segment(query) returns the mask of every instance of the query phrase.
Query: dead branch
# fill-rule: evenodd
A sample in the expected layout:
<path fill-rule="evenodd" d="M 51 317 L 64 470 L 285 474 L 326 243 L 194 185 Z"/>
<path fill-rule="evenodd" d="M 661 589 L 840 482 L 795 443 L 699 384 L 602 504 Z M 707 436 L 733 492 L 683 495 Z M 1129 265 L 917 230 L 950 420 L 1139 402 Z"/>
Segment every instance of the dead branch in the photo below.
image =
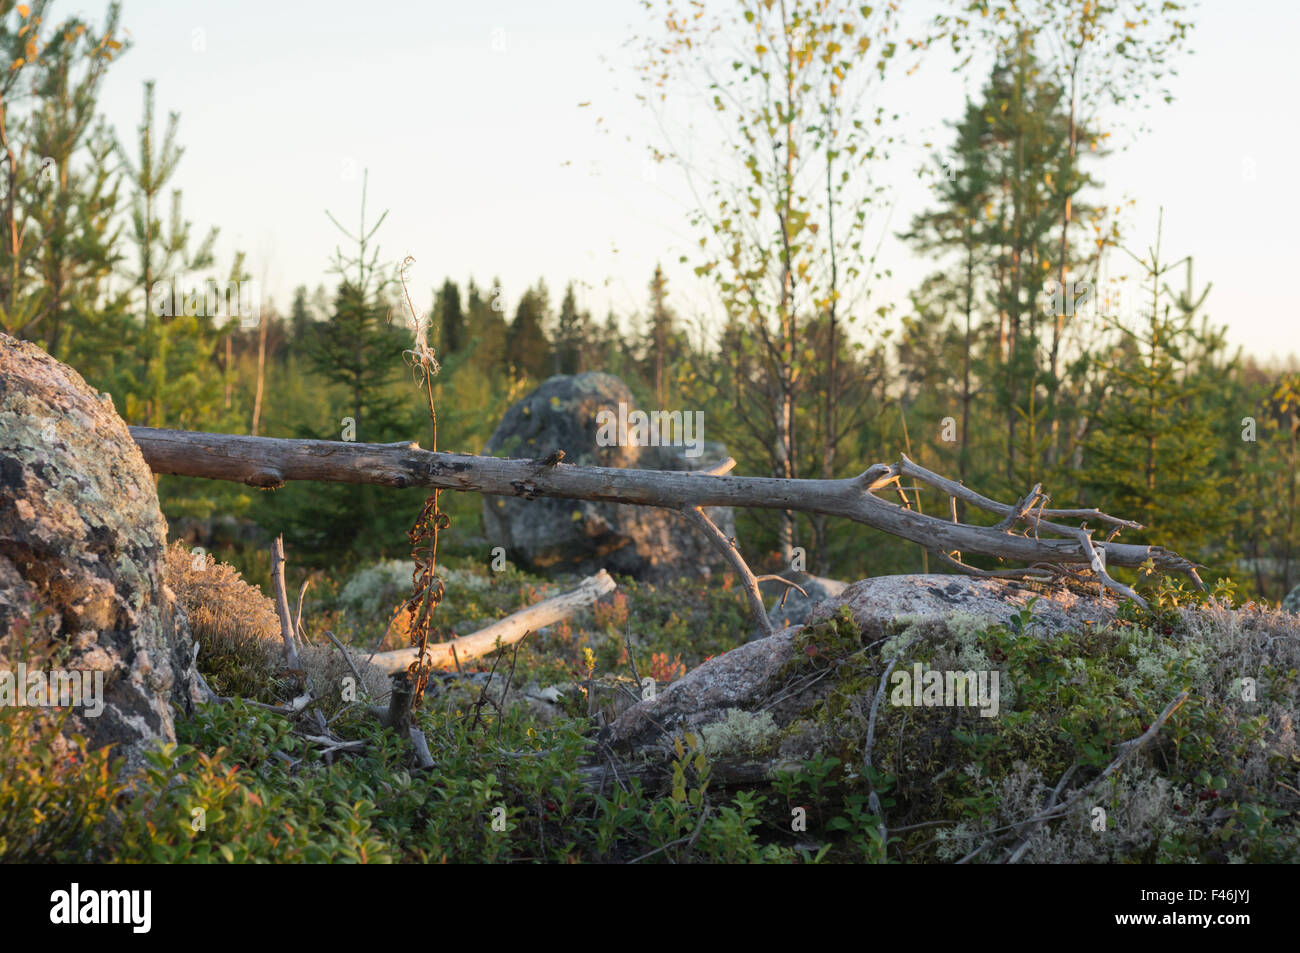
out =
<path fill-rule="evenodd" d="M 888 837 L 883 808 L 875 787 L 872 753 L 878 711 L 891 675 L 897 663 L 910 648 L 918 641 L 919 637 L 914 637 L 895 654 L 880 677 L 879 684 L 870 711 L 868 727 L 864 750 L 864 776 L 868 784 L 870 810 L 879 820 L 878 827 L 882 845 L 888 845 Z"/>
<path fill-rule="evenodd" d="M 1016 827 L 1030 831 L 1008 859 L 1006 863 L 1016 863 L 1028 848 L 1029 838 L 1037 827 L 1044 822 L 1067 814 L 1080 802 L 1105 781 L 1121 769 L 1125 763 L 1154 739 L 1167 721 L 1183 704 L 1189 696 L 1189 691 L 1183 690 L 1169 703 L 1141 736 L 1121 743 L 1118 748 L 1119 754 L 1098 777 L 1059 805 L 1054 804 L 1063 780 L 1046 808 Z"/>
<path fill-rule="evenodd" d="M 834 480 L 739 477 L 722 472 L 659 471 L 578 466 L 561 463 L 540 468 L 535 460 L 508 459 L 421 450 L 415 443 L 381 445 L 346 442 L 280 439 L 131 427 L 131 432 L 153 472 L 235 481 L 261 487 L 277 487 L 294 480 L 373 484 L 401 488 L 419 486 L 526 498 L 550 497 L 665 507 L 687 513 L 713 505 L 788 510 L 846 518 L 943 553 L 979 554 L 1032 567 L 1002 572 L 1022 578 L 1042 578 L 1042 567 L 1086 566 L 1106 586 L 1131 599 L 1137 596 L 1107 575 L 1107 566 L 1137 567 L 1150 560 L 1157 569 L 1183 573 L 1203 588 L 1193 562 L 1161 547 L 1113 542 L 1093 543 L 1087 522 L 1115 529 L 1141 529 L 1139 524 L 1090 509 L 1049 509 L 1039 486 L 1014 506 L 992 500 L 901 457 L 897 464 L 874 464 L 857 477 Z M 1002 518 L 997 526 L 982 526 L 934 517 L 876 496 L 876 491 L 895 485 L 903 475 Z M 983 572 L 949 556 L 949 564 L 964 571 Z M 726 551 L 734 564 L 740 558 L 728 541 Z M 751 601 L 757 624 L 767 632 L 761 615 Z M 1078 526 L 1062 524 L 1063 519 L 1084 521 Z"/>
<path fill-rule="evenodd" d="M 404 669 L 391 673 L 392 685 L 389 697 L 389 707 L 385 709 L 375 706 L 366 706 L 366 711 L 382 725 L 393 730 L 400 735 L 408 737 L 412 744 L 416 765 L 425 768 L 435 767 L 435 762 L 430 753 L 425 735 L 416 724 L 412 714 L 412 706 L 414 699 L 414 687 L 409 673 Z M 327 633 L 335 643 L 342 649 L 331 633 Z"/>
<path fill-rule="evenodd" d="M 1096 778 L 1061 803 L 1056 803 L 1063 786 L 1078 766 L 1073 764 L 1058 784 L 1045 808 L 1025 820 L 1003 827 L 983 832 L 984 836 L 997 834 L 1001 836 L 984 842 L 956 863 L 965 864 L 984 850 L 1009 837 L 1007 832 L 1024 833 L 1022 841 L 1007 859 L 1007 863 L 1016 863 L 1027 850 L 1029 837 L 1042 823 L 1066 815 L 1099 786 L 1119 771 L 1129 759 L 1155 739 L 1162 727 L 1191 694 L 1185 689 L 1172 699 L 1142 735 L 1121 743 L 1118 747 L 1118 755 Z"/>
<path fill-rule="evenodd" d="M 770 581 L 785 586 L 782 602 L 784 602 L 784 595 L 788 595 L 790 588 L 799 591 L 805 598 L 809 597 L 807 591 L 798 584 L 779 575 L 771 574 L 767 574 L 756 577 L 756 582 Z"/>
<path fill-rule="evenodd" d="M 285 557 L 282 536 L 277 536 L 272 547 L 272 556 L 271 575 L 274 587 L 276 607 L 281 625 L 281 633 L 285 648 L 286 667 L 293 673 L 300 673 L 304 671 L 299 655 L 294 629 L 295 623 L 290 613 L 285 578 Z"/>
<path fill-rule="evenodd" d="M 755 578 L 755 583 L 760 583 L 766 581 L 771 581 L 780 584 L 784 586 L 777 604 L 778 608 L 784 608 L 786 601 L 792 588 L 798 591 L 807 599 L 808 595 L 807 591 L 797 584 L 779 575 L 770 574 L 766 574 Z"/>
<path fill-rule="evenodd" d="M 303 734 L 302 737 L 306 740 L 323 746 L 322 756 L 332 755 L 336 751 L 350 751 L 359 752 L 364 750 L 366 745 L 365 741 L 361 740 L 346 741 L 329 735 L 317 735 Z"/>
<path fill-rule="evenodd" d="M 294 629 L 295 638 L 300 640 L 300 644 L 307 641 L 305 629 L 302 626 L 302 620 L 303 604 L 306 592 L 310 585 L 311 580 L 309 576 L 303 582 L 298 596 L 295 614 Z"/>
<path fill-rule="evenodd" d="M 734 538 L 727 538 L 709 518 L 700 506 L 683 507 L 682 512 L 718 546 L 737 572 L 758 627 L 764 637 L 775 635 L 775 630 L 765 609 L 755 576 L 737 549 Z"/>
<path fill-rule="evenodd" d="M 409 736 L 412 742 L 417 765 L 423 768 L 434 768 L 436 764 L 429 750 L 427 740 L 422 730 L 412 724 L 409 730 Z"/>
<path fill-rule="evenodd" d="M 354 678 L 359 691 L 366 694 L 365 683 L 355 663 L 353 656 L 335 635 L 332 631 L 326 630 L 325 635 L 338 650 L 342 655 Z"/>
<path fill-rule="evenodd" d="M 510 690 L 515 677 L 516 666 L 519 649 L 532 630 L 524 632 L 524 636 L 514 643 L 514 647 L 511 660 L 511 666 L 507 676 L 502 696 L 503 702 L 508 699 Z M 498 719 L 497 730 L 497 739 L 499 743 L 502 728 L 505 718 Z"/>
<path fill-rule="evenodd" d="M 1169 703 L 1141 736 L 1124 742 L 1118 746 L 1119 754 L 1096 779 L 1057 807 L 1045 810 L 1030 820 L 1044 820 L 1067 813 L 1074 805 L 1117 772 L 1131 758 L 1153 740 L 1170 717 L 1184 704 L 1190 693 L 1184 689 Z"/>
<path fill-rule="evenodd" d="M 434 668 L 448 668 L 462 661 L 487 655 L 499 645 L 507 646 L 519 641 L 531 631 L 553 624 L 592 604 L 616 588 L 615 581 L 603 570 L 587 578 L 576 588 L 525 608 L 476 632 L 447 642 L 427 645 L 426 658 Z M 406 670 L 417 656 L 414 647 L 375 654 L 369 664 L 389 674 Z"/>
<path fill-rule="evenodd" d="M 1053 790 L 1043 810 L 1050 812 L 1055 806 L 1065 785 L 1069 779 L 1079 767 L 1079 762 L 1073 762 L 1062 776 Z M 1040 820 L 1030 822 L 1027 826 L 1027 830 L 1020 844 L 1012 853 L 1007 863 L 1016 864 L 1027 850 L 1032 840 L 1032 833 L 1044 822 Z"/>

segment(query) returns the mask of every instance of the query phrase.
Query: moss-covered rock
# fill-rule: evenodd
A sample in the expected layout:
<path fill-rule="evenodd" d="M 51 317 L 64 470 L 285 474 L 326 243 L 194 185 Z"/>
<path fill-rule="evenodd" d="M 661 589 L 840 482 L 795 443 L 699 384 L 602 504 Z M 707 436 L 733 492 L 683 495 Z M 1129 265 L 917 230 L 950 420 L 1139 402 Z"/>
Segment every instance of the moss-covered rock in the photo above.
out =
<path fill-rule="evenodd" d="M 788 682 L 800 665 L 839 663 L 873 640 L 895 639 L 884 651 L 903 645 L 928 627 L 956 640 L 952 664 L 963 670 L 989 668 L 988 660 L 975 647 L 985 627 L 1016 621 L 1032 601 L 1030 630 L 1041 637 L 1070 628 L 1085 630 L 1115 618 L 1114 600 L 1062 590 L 1051 591 L 1015 583 L 962 576 L 908 575 L 881 577 L 860 581 L 812 606 L 807 626 L 793 626 L 707 661 L 653 699 L 633 707 L 611 727 L 610 741 L 632 747 L 661 744 L 664 726 L 697 728 L 725 718 L 728 709 L 769 709 L 782 728 L 823 697 L 829 687 L 825 676 L 792 686 Z M 1011 691 L 1009 678 L 1002 691 Z"/>
<path fill-rule="evenodd" d="M 519 497 L 484 497 L 484 529 L 492 546 L 502 546 L 521 567 L 549 575 L 568 572 L 586 575 L 603 569 L 641 579 L 663 580 L 683 576 L 692 577 L 722 565 L 722 558 L 713 545 L 681 516 L 663 508 L 532 497 L 523 492 Z M 553 376 L 509 409 L 489 439 L 485 454 L 541 459 L 560 449 L 567 464 L 660 470 L 706 469 L 726 457 L 725 446 L 707 443 L 698 457 L 687 457 L 680 446 L 641 446 L 624 430 L 605 446 L 598 439 L 598 416 L 603 410 L 618 414 L 619 404 L 635 410 L 636 400 L 625 384 L 614 376 L 599 372 Z M 734 520 L 730 508 L 709 508 L 708 513 L 727 535 L 734 535 Z"/>
<path fill-rule="evenodd" d="M 842 601 L 833 616 L 753 642 L 704 663 L 654 698 L 631 708 L 606 731 L 605 740 L 646 757 L 670 749 L 672 737 L 697 733 L 711 757 L 765 758 L 790 806 L 807 806 L 852 856 L 930 861 L 1140 862 L 1291 861 L 1300 859 L 1300 755 L 1295 726 L 1300 702 L 1300 629 L 1292 614 L 1252 604 L 1236 608 L 1214 599 L 1119 613 L 1100 624 L 1088 624 L 1098 608 L 1071 594 L 1008 606 L 996 617 L 969 609 L 884 616 L 860 598 Z M 1025 823 L 1051 803 L 1062 807 L 1048 824 Z M 1152 735 L 1147 732 L 1171 702 L 1177 705 Z M 965 678 L 985 679 L 974 694 Z M 880 830 L 905 831 L 882 841 Z M 1124 753 L 1119 769 L 1104 773 Z"/>
<path fill-rule="evenodd" d="M 35 346 L 0 333 L 0 669 L 12 669 L 21 661 L 30 668 L 57 669 L 103 678 L 103 712 L 94 717 L 86 707 L 75 709 L 66 726 L 96 747 L 113 744 L 134 763 L 147 745 L 174 740 L 173 705 L 187 711 L 197 698 L 189 629 L 162 574 L 166 530 L 152 475 L 108 395 L 96 394 L 77 373 Z"/>

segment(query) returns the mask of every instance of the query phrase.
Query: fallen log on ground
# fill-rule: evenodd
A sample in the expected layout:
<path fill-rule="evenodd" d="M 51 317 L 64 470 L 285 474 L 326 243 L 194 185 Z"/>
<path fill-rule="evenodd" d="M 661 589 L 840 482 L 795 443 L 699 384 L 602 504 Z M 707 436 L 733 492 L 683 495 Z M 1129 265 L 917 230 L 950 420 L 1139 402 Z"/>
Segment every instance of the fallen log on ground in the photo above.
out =
<path fill-rule="evenodd" d="M 602 569 L 598 574 L 586 578 L 575 588 L 518 611 L 478 631 L 447 642 L 428 644 L 425 655 L 426 659 L 434 668 L 450 668 L 454 664 L 489 654 L 499 645 L 506 646 L 517 642 L 529 632 L 553 624 L 594 603 L 602 596 L 614 590 L 617 583 Z M 411 647 L 377 654 L 368 659 L 369 664 L 389 674 L 404 671 L 416 660 L 417 649 Z"/>
<path fill-rule="evenodd" d="M 131 427 L 131 433 L 153 472 L 234 481 L 270 489 L 295 480 L 447 489 L 526 498 L 552 497 L 657 506 L 681 511 L 698 522 L 702 507 L 723 506 L 792 510 L 846 518 L 921 545 L 958 570 L 978 575 L 991 574 L 964 562 L 961 553 L 974 553 L 1025 564 L 1024 568 L 997 570 L 995 576 L 1040 579 L 1074 575 L 1070 567 L 1085 566 L 1103 586 L 1141 603 L 1139 595 L 1107 574 L 1107 566 L 1137 567 L 1150 560 L 1157 569 L 1184 573 L 1201 586 L 1196 564 L 1162 547 L 1113 542 L 1120 529 L 1141 529 L 1141 525 L 1091 509 L 1047 509 L 1048 497 L 1038 485 L 1014 505 L 997 502 L 922 468 L 904 455 L 897 464 L 875 464 L 856 477 L 833 480 L 727 476 L 730 462 L 707 472 L 659 471 L 576 466 L 548 459 L 509 459 L 422 450 L 416 443 L 370 444 L 336 441 L 296 440 Z M 944 520 L 915 510 L 899 480 L 905 476 L 1002 518 L 994 527 Z M 711 533 L 740 573 L 760 628 L 768 635 L 773 631 L 757 595 L 757 582 L 730 539 Z M 877 490 L 891 490 L 902 498 L 903 506 L 875 496 Z M 1110 530 L 1105 540 L 1094 541 L 1088 523 Z M 1056 521 L 1063 519 L 1078 521 L 1073 527 Z"/>

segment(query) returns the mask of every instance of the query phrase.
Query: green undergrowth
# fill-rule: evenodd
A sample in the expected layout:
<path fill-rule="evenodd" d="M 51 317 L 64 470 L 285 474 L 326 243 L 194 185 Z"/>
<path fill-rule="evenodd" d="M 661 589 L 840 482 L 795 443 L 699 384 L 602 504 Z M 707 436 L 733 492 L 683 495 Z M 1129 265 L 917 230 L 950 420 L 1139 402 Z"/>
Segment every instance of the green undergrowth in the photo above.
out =
<path fill-rule="evenodd" d="M 1293 725 L 1300 693 L 1300 641 L 1293 617 L 1260 607 L 1230 608 L 1222 597 L 1200 600 L 1165 582 L 1147 588 L 1149 610 L 1125 609 L 1115 624 L 1056 634 L 1043 629 L 1030 607 L 1000 626 L 956 613 L 941 622 L 904 617 L 864 631 L 845 612 L 797 634 L 769 711 L 730 711 L 721 722 L 680 734 L 654 765 L 628 758 L 611 770 L 583 696 L 592 679 L 650 675 L 664 683 L 748 637 L 742 595 L 722 577 L 659 588 L 628 582 L 592 609 L 465 669 L 508 671 L 516 685 L 569 685 L 569 694 L 548 716 L 515 695 L 502 711 L 473 703 L 478 690 L 433 691 L 417 714 L 437 767 L 412 768 L 408 743 L 351 707 L 332 708 L 332 732 L 363 747 L 327 753 L 282 716 L 241 702 L 205 706 L 177 723 L 177 744 L 149 754 L 143 773 L 125 783 L 109 753 L 58 739 L 59 723 L 23 709 L 0 709 L 0 859 L 117 862 L 999 862 L 1293 862 L 1299 858 L 1300 756 Z M 450 564 L 441 622 L 459 634 L 566 587 L 517 573 Z M 892 659 L 896 671 L 998 671 L 997 714 L 984 718 L 976 707 L 900 705 L 879 680 Z M 346 580 L 319 586 L 303 617 L 310 638 L 317 638 L 324 618 L 348 640 L 364 644 L 388 623 L 356 617 L 337 597 Z M 256 672 L 263 654 L 219 654 L 225 685 L 248 684 L 268 702 L 284 702 L 281 680 Z M 746 758 L 783 766 L 766 781 L 735 782 L 727 768 Z M 1183 691 L 1188 695 L 1121 768 L 1097 780 Z M 1037 826 L 1024 823 L 1053 802 L 1067 808 Z"/>
<path fill-rule="evenodd" d="M 438 766 L 429 772 L 408 767 L 406 745 L 392 733 L 361 720 L 337 726 L 340 735 L 366 741 L 365 751 L 326 764 L 319 747 L 291 731 L 285 718 L 239 703 L 207 707 L 178 727 L 178 743 L 154 751 L 132 785 L 116 782 L 107 751 L 74 763 L 43 756 L 50 734 L 37 732 L 15 745 L 13 736 L 33 727 L 7 714 L 0 722 L 0 742 L 8 769 L 18 754 L 28 770 L 7 772 L 0 786 L 0 853 L 6 861 L 363 863 L 522 862 L 744 862 L 796 860 L 795 851 L 765 841 L 758 829 L 766 796 L 752 792 L 710 792 L 707 764 L 694 739 L 686 740 L 672 766 L 670 790 L 653 793 L 636 780 L 601 791 L 587 783 L 583 767 L 589 726 L 584 719 L 565 719 L 542 728 L 510 716 L 498 727 L 491 715 L 475 724 L 466 711 L 424 712 L 418 717 Z"/>
<path fill-rule="evenodd" d="M 1293 620 L 1270 610 L 1234 612 L 1215 599 L 1194 607 L 1191 598 L 1164 584 L 1149 593 L 1150 610 L 1126 610 L 1117 624 L 1055 634 L 1043 633 L 1026 610 L 1005 625 L 987 626 L 955 614 L 942 623 L 899 620 L 883 632 L 861 633 L 846 615 L 803 631 L 785 675 L 791 682 L 824 674 L 830 688 L 790 723 L 778 745 L 794 751 L 815 747 L 777 786 L 787 805 L 807 811 L 809 828 L 843 835 L 831 858 L 925 862 L 1024 860 L 1042 862 L 1293 862 L 1299 859 L 1300 753 L 1295 742 L 1300 636 Z M 983 718 L 976 707 L 891 705 L 892 678 L 879 705 L 868 772 L 865 747 L 871 709 L 887 660 L 897 656 L 897 670 L 999 671 L 997 716 Z M 1183 691 L 1189 693 L 1149 740 L 1106 780 L 1094 785 L 1130 740 L 1141 738 Z M 1043 825 L 1025 826 L 1025 821 L 1054 803 L 1070 808 Z"/>
<path fill-rule="evenodd" d="M 530 635 L 512 658 L 518 684 L 550 685 L 585 680 L 591 672 L 652 679 L 662 687 L 706 659 L 741 645 L 750 635 L 749 619 L 740 591 L 728 575 L 709 581 L 680 581 L 660 587 L 620 577 L 617 590 L 591 608 Z M 292 683 L 276 664 L 283 647 L 274 606 L 258 588 L 249 586 L 229 567 L 175 545 L 168 550 L 169 580 L 188 610 L 191 627 L 200 645 L 199 665 L 219 695 L 237 695 L 268 703 L 282 703 L 292 697 Z M 326 632 L 355 649 L 385 651 L 408 645 L 403 598 L 410 590 L 411 564 L 391 559 L 362 569 L 341 580 L 315 573 L 289 576 L 290 598 L 308 580 L 301 621 L 308 648 L 304 655 L 317 686 L 332 689 L 323 693 L 327 715 L 343 707 L 339 687 L 349 672 L 336 656 Z M 522 572 L 507 562 L 497 572 L 478 561 L 451 558 L 439 562 L 446 593 L 436 613 L 435 642 L 467 635 L 518 610 L 571 589 L 577 580 L 549 580 Z M 483 672 L 493 667 L 491 658 L 464 661 L 462 671 Z"/>

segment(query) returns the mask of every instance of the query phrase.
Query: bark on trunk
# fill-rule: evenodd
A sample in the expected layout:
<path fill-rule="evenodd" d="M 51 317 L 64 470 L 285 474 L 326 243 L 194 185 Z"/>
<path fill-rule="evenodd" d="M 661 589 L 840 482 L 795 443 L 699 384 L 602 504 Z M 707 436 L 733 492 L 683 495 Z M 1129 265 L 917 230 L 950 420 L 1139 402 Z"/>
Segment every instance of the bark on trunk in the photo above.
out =
<path fill-rule="evenodd" d="M 422 450 L 416 443 L 375 444 L 257 437 L 131 427 L 131 434 L 153 472 L 240 482 L 270 489 L 294 480 L 437 488 L 510 496 L 582 499 L 684 510 L 694 507 L 727 506 L 797 511 L 843 517 L 908 540 L 934 552 L 977 553 L 1023 563 L 1096 566 L 1097 552 L 1079 538 L 1079 528 L 1048 522 L 1057 518 L 1091 522 L 1094 528 L 1143 528 L 1092 509 L 1044 509 L 1045 495 L 1037 487 L 1014 506 L 994 501 L 921 468 L 905 457 L 897 464 L 875 464 L 856 477 L 835 480 L 744 477 L 698 472 L 603 468 Z M 875 491 L 891 487 L 903 476 L 921 480 L 942 493 L 1004 518 L 997 527 L 977 526 L 926 515 L 874 496 Z M 1158 569 L 1182 572 L 1196 579 L 1195 564 L 1164 548 L 1099 540 L 1094 548 L 1104 550 L 1104 565 L 1137 567 L 1150 558 Z M 1037 538 L 1042 531 L 1058 533 L 1070 538 Z M 1019 535 L 1018 526 L 1034 530 L 1034 535 Z"/>
<path fill-rule="evenodd" d="M 527 633 L 555 623 L 592 604 L 616 588 L 615 581 L 602 569 L 596 574 L 585 579 L 577 588 L 525 608 L 474 633 L 447 642 L 430 644 L 426 649 L 426 658 L 434 668 L 450 668 L 458 661 L 462 662 L 489 654 L 499 645 L 508 646 L 522 639 Z M 369 664 L 389 674 L 404 671 L 416 660 L 417 649 L 412 647 L 378 654 L 369 659 Z"/>

